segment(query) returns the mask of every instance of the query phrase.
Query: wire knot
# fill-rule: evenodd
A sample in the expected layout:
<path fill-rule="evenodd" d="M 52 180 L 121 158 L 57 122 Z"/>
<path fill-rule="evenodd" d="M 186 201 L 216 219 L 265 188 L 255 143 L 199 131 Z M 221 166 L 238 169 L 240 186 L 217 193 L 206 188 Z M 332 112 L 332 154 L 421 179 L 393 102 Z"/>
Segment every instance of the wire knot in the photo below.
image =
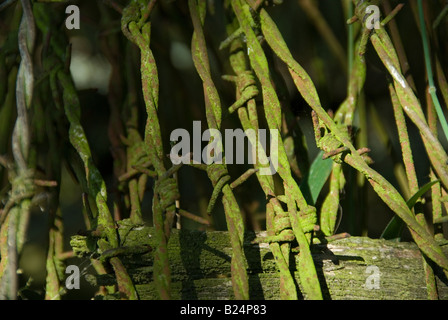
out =
<path fill-rule="evenodd" d="M 170 177 L 166 177 L 168 178 L 157 180 L 155 189 L 159 197 L 159 203 L 161 208 L 165 211 L 172 209 L 174 210 L 175 202 L 177 200 L 181 197 L 178 190 L 177 183 L 175 179 Z"/>
<path fill-rule="evenodd" d="M 237 81 L 238 89 L 241 94 L 243 94 L 245 90 L 251 86 L 254 86 L 257 91 L 255 78 L 254 77 L 252 71 L 251 72 L 250 70 L 239 73 L 237 77 Z"/>
<path fill-rule="evenodd" d="M 228 173 L 227 168 L 225 164 L 221 164 L 213 163 L 207 166 L 207 173 L 214 187 L 215 186 L 216 186 L 220 180 L 226 176 L 228 176 Z"/>
<path fill-rule="evenodd" d="M 275 236 L 271 238 L 269 242 L 290 242 L 294 240 L 295 238 L 291 225 L 290 219 L 288 213 L 283 211 L 278 213 L 277 213 L 274 218 L 274 224 Z"/>
<path fill-rule="evenodd" d="M 312 206 L 308 206 L 303 210 L 299 211 L 300 223 L 301 226 L 304 233 L 308 233 L 313 231 L 317 222 L 317 219 L 316 208 Z"/>

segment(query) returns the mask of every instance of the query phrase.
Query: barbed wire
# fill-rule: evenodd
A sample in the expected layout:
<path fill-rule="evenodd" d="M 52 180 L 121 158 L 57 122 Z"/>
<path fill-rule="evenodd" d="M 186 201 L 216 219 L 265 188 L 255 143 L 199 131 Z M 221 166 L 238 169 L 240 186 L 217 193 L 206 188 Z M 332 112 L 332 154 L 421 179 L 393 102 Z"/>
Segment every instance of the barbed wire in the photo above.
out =
<path fill-rule="evenodd" d="M 16 84 L 16 99 L 17 117 L 12 136 L 12 149 L 14 161 L 14 167 L 10 168 L 9 177 L 12 187 L 10 192 L 8 201 L 11 208 L 9 211 L 3 210 L 2 220 L 9 218 L 5 221 L 8 227 L 7 240 L 8 245 L 7 260 L 7 268 L 2 278 L 2 289 L 0 293 L 0 298 L 13 299 L 17 299 L 18 287 L 18 277 L 17 273 L 18 265 L 18 256 L 23 246 L 30 213 L 31 199 L 33 197 L 35 188 L 34 181 L 34 170 L 29 167 L 28 161 L 30 149 L 30 132 L 28 114 L 33 99 L 34 79 L 32 54 L 34 50 L 34 46 L 36 35 L 36 31 L 30 0 L 21 0 L 23 12 L 18 34 L 18 44 L 21 60 L 19 67 Z M 2 257 L 2 262 L 5 258 L 6 257 Z"/>

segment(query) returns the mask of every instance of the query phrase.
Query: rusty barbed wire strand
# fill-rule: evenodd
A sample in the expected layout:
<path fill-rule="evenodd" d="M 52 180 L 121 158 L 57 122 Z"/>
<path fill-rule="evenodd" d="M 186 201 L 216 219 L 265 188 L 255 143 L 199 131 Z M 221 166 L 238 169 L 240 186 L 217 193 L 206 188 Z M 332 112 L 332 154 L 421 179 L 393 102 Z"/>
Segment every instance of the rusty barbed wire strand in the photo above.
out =
<path fill-rule="evenodd" d="M 128 93 L 124 108 L 127 118 L 125 123 L 127 136 L 126 139 L 122 139 L 126 147 L 126 167 L 127 173 L 134 172 L 139 173 L 135 168 L 143 163 L 148 162 L 149 164 L 149 160 L 145 150 L 144 143 L 138 130 L 138 121 L 139 117 L 136 85 L 132 68 L 133 63 L 132 54 L 132 48 L 127 45 L 126 62 L 126 76 L 128 87 Z M 133 223 L 138 224 L 143 223 L 141 208 L 142 195 L 145 189 L 144 188 L 148 179 L 148 175 L 140 171 L 140 176 L 135 176 L 125 180 L 128 184 L 130 208 L 130 218 Z M 155 171 L 153 176 L 156 177 Z"/>
<path fill-rule="evenodd" d="M 213 163 L 207 166 L 206 171 L 211 181 L 214 188 L 213 196 L 209 203 L 215 202 L 218 194 L 222 192 L 222 200 L 232 247 L 231 269 L 233 290 L 236 299 L 249 299 L 249 287 L 247 271 L 246 272 L 247 263 L 243 249 L 244 236 L 245 230 L 240 209 L 229 183 L 228 172 L 225 164 L 219 164 Z M 209 129 L 220 129 L 221 125 L 221 104 L 219 95 L 211 77 L 210 68 L 203 28 L 206 10 L 206 4 L 204 1 L 188 0 L 190 14 L 194 29 L 191 47 L 194 65 L 203 82 L 206 117 Z M 216 143 L 223 143 L 219 141 Z"/>
<path fill-rule="evenodd" d="M 65 277 L 65 262 L 59 257 L 63 255 L 64 247 L 64 227 L 62 213 L 59 202 L 60 196 L 60 192 L 62 164 L 62 159 L 58 150 L 60 141 L 57 132 L 57 127 L 53 127 L 53 121 L 58 121 L 62 115 L 62 110 L 54 111 L 55 104 L 51 103 L 53 98 L 51 94 L 46 95 L 50 89 L 48 82 L 37 93 L 36 106 L 44 102 L 40 100 L 45 100 L 45 106 L 42 106 L 41 112 L 45 115 L 44 124 L 44 128 L 49 149 L 46 167 L 46 175 L 56 182 L 56 186 L 52 187 L 48 192 L 46 209 L 49 215 L 49 240 L 46 264 L 47 274 L 46 278 L 45 299 L 59 300 L 65 291 L 65 287 L 62 284 Z M 40 88 L 35 87 L 36 91 Z M 48 101 L 44 99 L 48 97 Z"/>
<path fill-rule="evenodd" d="M 233 253 L 231 266 L 233 290 L 236 298 L 249 299 L 249 279 L 243 247 L 245 228 L 234 190 L 255 173 L 266 198 L 266 219 L 267 237 L 257 238 L 252 243 L 268 242 L 280 275 L 280 290 L 282 299 L 298 299 L 300 284 L 304 298 L 321 299 L 322 293 L 310 249 L 314 233 L 318 231 L 316 216 L 320 216 L 320 229 L 325 235 L 334 233 L 340 193 L 345 183 L 343 167 L 347 164 L 357 170 L 358 177 L 365 178 L 384 202 L 405 222 L 422 253 L 429 298 L 438 298 L 431 265 L 438 264 L 448 276 L 448 260 L 440 248 L 445 242 L 440 225 L 448 220 L 442 213 L 442 205 L 448 208 L 447 184 L 448 158 L 437 136 L 437 118 L 428 97 L 426 115 L 422 110 L 412 85 L 400 67 L 401 58 L 399 48 L 393 46 L 384 27 L 401 7 L 393 11 L 383 22 L 380 30 L 366 30 L 363 25 L 345 100 L 334 117 L 323 109 L 313 83 L 307 73 L 294 59 L 266 9 L 268 0 L 226 0 L 222 6 L 233 20 L 228 26 L 228 38 L 222 42 L 220 48 L 230 48 L 229 61 L 235 75 L 222 77 L 235 83 L 236 101 L 228 109 L 228 113 L 237 115 L 244 130 L 259 130 L 258 111 L 266 117 L 269 129 L 282 132 L 274 137 L 274 143 L 269 156 L 279 158 L 278 174 L 283 184 L 274 186 L 274 177 L 260 173 L 269 161 L 268 152 L 260 146 L 258 133 L 246 136 L 258 152 L 255 166 L 234 181 L 230 176 L 226 164 L 190 164 L 205 171 L 214 188 L 206 210 L 210 215 L 222 197 Z M 49 247 L 47 253 L 46 299 L 58 299 L 64 292 L 61 283 L 63 253 L 61 213 L 57 200 L 60 179 L 49 170 L 44 171 L 55 181 L 44 181 L 36 167 L 37 162 L 60 168 L 60 163 L 54 159 L 55 141 L 66 144 L 66 117 L 69 121 L 71 146 L 59 160 L 70 162 L 82 190 L 88 230 L 99 250 L 88 258 L 101 275 L 113 271 L 122 298 L 138 299 L 139 295 L 124 263 L 113 252 L 125 250 L 116 230 L 120 224 L 115 222 L 106 202 L 111 194 L 93 161 L 88 142 L 80 122 L 79 94 L 69 74 L 70 51 L 60 42 L 52 41 L 61 30 L 49 30 L 50 20 L 41 20 L 45 27 L 38 26 L 43 35 L 42 62 L 32 58 L 41 57 L 40 50 L 34 54 L 28 43 L 31 31 L 36 36 L 36 30 L 28 28 L 30 17 L 37 25 L 40 18 L 35 7 L 48 9 L 50 5 L 28 0 L 20 0 L 14 14 L 21 19 L 19 32 L 15 31 L 13 39 L 20 45 L 13 54 L 0 51 L 0 104 L 10 96 L 11 91 L 17 92 L 17 117 L 12 134 L 12 160 L 1 154 L 0 162 L 7 170 L 10 185 L 1 192 L 5 199 L 0 215 L 0 298 L 15 298 L 21 293 L 17 286 L 17 259 L 22 247 L 30 210 L 42 187 L 57 187 L 48 193 L 50 206 Z M 115 176 L 119 192 L 130 212 L 129 222 L 134 226 L 143 225 L 142 202 L 148 179 L 154 181 L 153 216 L 158 246 L 155 255 L 153 274 L 155 286 L 160 298 L 171 299 L 171 277 L 168 256 L 168 244 L 175 214 L 209 226 L 209 221 L 179 208 L 177 202 L 180 197 L 176 174 L 183 164 L 167 167 L 161 135 L 162 124 L 158 117 L 159 83 L 157 65 L 150 47 L 151 22 L 147 22 L 155 5 L 156 0 L 128 0 L 129 5 L 124 9 L 114 1 L 102 1 L 113 7 L 122 17 L 122 32 L 130 41 L 126 42 L 126 78 L 118 83 L 110 82 L 118 91 L 110 93 L 110 103 L 114 105 L 109 125 L 111 139 L 115 148 L 120 148 L 121 156 L 116 158 Z M 351 127 L 362 96 L 366 67 L 363 54 L 369 40 L 392 79 L 389 87 L 404 163 L 400 183 L 409 189 L 404 197 L 381 175 L 370 167 L 369 149 L 355 145 L 351 136 Z M 321 207 L 320 215 L 306 201 L 294 178 L 290 154 L 286 147 L 293 139 L 286 140 L 285 115 L 280 103 L 281 97 L 272 68 L 277 57 L 279 62 L 284 62 L 299 92 L 312 109 L 317 145 L 334 164 L 329 182 L 330 190 Z M 202 81 L 207 121 L 210 129 L 221 129 L 221 94 L 213 82 L 211 66 L 208 59 L 204 23 L 208 2 L 201 0 L 189 0 L 188 7 L 194 31 L 191 48 L 194 65 Z M 404 118 L 407 114 L 418 128 L 431 163 L 429 179 L 442 181 L 432 185 L 433 217 L 436 236 L 428 230 L 419 207 L 408 208 L 405 199 L 419 188 Z M 143 140 L 139 132 L 138 94 L 132 69 L 139 51 L 141 78 L 147 117 Z M 442 94 L 446 100 L 448 90 L 440 62 L 435 56 L 435 66 Z M 291 251 L 299 252 L 298 269 L 300 283 L 296 282 L 290 263 Z M 43 115 L 58 107 L 63 120 L 45 133 L 45 125 L 53 125 L 60 120 L 55 113 L 43 121 Z M 46 140 L 54 154 L 40 157 L 38 148 Z M 2 87 L 8 75 L 8 83 L 14 82 L 16 90 L 8 90 L 7 98 Z M 113 44 L 112 64 L 121 64 L 114 55 L 125 52 Z M 359 1 L 355 17 L 359 20 L 367 1 Z M 102 294 L 116 296 L 115 285 L 102 290 Z M 6 0 L 0 6 L 0 11 L 16 1 Z M 33 80 L 33 74 L 42 66 L 46 69 Z M 115 205 L 116 220 L 122 216 Z M 123 89 L 129 94 L 113 96 Z M 264 52 L 263 43 L 271 48 Z M 123 126 L 116 130 L 117 120 Z M 9 60 L 4 70 L 5 55 Z M 61 138 L 53 135 L 60 130 Z M 10 138 L 11 132 L 0 138 Z M 278 56 L 269 60 L 270 54 Z M 107 31 L 106 37 L 115 31 Z"/>
<path fill-rule="evenodd" d="M 6 270 L 7 277 L 2 276 L 1 283 L 2 291 L 0 294 L 1 298 L 13 299 L 17 299 L 18 287 L 18 277 L 17 273 L 18 263 L 18 256 L 23 246 L 30 213 L 31 199 L 35 193 L 34 176 L 34 170 L 29 167 L 30 137 L 30 125 L 28 117 L 28 112 L 31 107 L 33 97 L 34 77 L 32 56 L 36 34 L 34 19 L 30 1 L 28 0 L 21 0 L 21 4 L 23 12 L 18 34 L 18 43 L 21 60 L 18 72 L 16 86 L 16 95 L 17 117 L 13 131 L 12 142 L 12 149 L 14 161 L 14 169 L 10 168 L 9 173 L 9 177 L 12 187 L 9 197 L 8 202 L 14 204 L 9 211 L 3 210 L 3 215 L 2 220 L 5 220 L 5 215 L 9 215 L 7 222 L 8 228 L 7 235 L 8 251 L 7 256 L 8 266 Z"/>
<path fill-rule="evenodd" d="M 400 63 L 397 52 L 384 28 L 380 28 L 374 30 L 370 39 L 378 55 L 393 78 L 393 86 L 390 90 L 398 125 L 406 126 L 399 111 L 401 107 L 418 128 L 429 158 L 437 175 L 446 190 L 447 182 L 448 157 L 437 138 L 436 132 L 432 131 L 426 122 L 421 106 L 412 89 L 413 85 L 411 77 L 409 84 L 400 71 Z M 418 183 L 412 166 L 410 167 L 408 162 L 412 160 L 412 153 L 406 145 L 407 137 L 402 135 L 406 133 L 405 127 L 399 129 L 401 145 L 403 150 L 403 156 L 407 173 L 411 195 L 418 191 Z M 428 291 L 428 298 L 437 299 L 437 290 L 435 285 L 433 272 L 426 260 L 423 260 Z M 425 220 L 421 213 L 416 216 L 417 221 L 423 226 L 427 228 Z M 355 12 L 358 19 L 363 14 L 364 6 L 359 6 Z M 406 66 L 406 59 L 402 58 L 403 54 L 398 51 L 400 55 L 401 61 Z"/>
<path fill-rule="evenodd" d="M 373 45 L 375 50 L 394 81 L 394 86 L 403 109 L 412 122 L 416 125 L 423 140 L 430 161 L 437 175 L 445 189 L 448 189 L 448 156 L 440 142 L 431 132 L 427 124 L 421 105 L 411 87 L 401 72 L 401 68 L 398 55 L 387 32 L 384 28 L 373 29 L 369 40 Z M 358 20 L 362 21 L 367 4 L 365 3 L 356 7 L 355 12 L 355 16 Z"/>
<path fill-rule="evenodd" d="M 279 165 L 277 171 L 282 179 L 285 192 L 285 203 L 287 204 L 290 223 L 295 237 L 299 244 L 301 257 L 298 268 L 301 281 L 305 292 L 309 299 L 322 299 L 322 294 L 317 274 L 311 254 L 310 250 L 311 238 L 314 227 L 317 221 L 316 209 L 312 206 L 308 205 L 300 189 L 291 174 L 288 158 L 285 151 L 283 143 L 278 143 L 278 149 L 274 148 L 271 149 L 271 157 L 277 157 Z M 268 64 L 262 48 L 252 28 L 256 25 L 253 19 L 250 7 L 241 1 L 231 1 L 232 8 L 247 39 L 247 52 L 251 66 L 260 82 L 262 89 L 265 117 L 270 129 L 275 129 L 278 136 L 281 129 L 281 112 L 280 103 L 271 82 Z"/>
<path fill-rule="evenodd" d="M 432 221 L 434 225 L 434 238 L 438 241 L 442 242 L 444 240 L 443 229 L 442 223 L 440 222 L 443 215 L 442 202 L 441 200 L 442 196 L 442 189 L 439 183 L 435 183 L 431 188 L 432 212 Z M 428 93 L 427 94 L 426 100 L 427 102 L 427 111 L 428 125 L 435 136 L 437 136 L 437 117 L 436 112 Z M 433 181 L 437 180 L 437 177 L 433 169 L 430 166 L 430 180 Z"/>
<path fill-rule="evenodd" d="M 366 66 L 364 56 L 368 39 L 368 32 L 362 32 L 356 43 L 356 53 L 354 56 L 348 84 L 347 97 L 339 107 L 334 117 L 334 122 L 343 130 L 348 131 L 348 127 L 352 127 L 356 107 L 358 104 L 359 97 L 364 85 L 366 74 Z M 340 201 L 340 194 L 343 190 L 346 182 L 342 166 L 342 164 L 334 162 L 330 179 L 330 189 L 321 207 L 320 222 L 320 226 L 323 233 L 328 236 L 332 235 L 335 230 Z"/>
<path fill-rule="evenodd" d="M 107 193 L 105 183 L 100 173 L 97 168 L 93 163 L 91 152 L 83 129 L 80 123 L 80 107 L 78 98 L 74 86 L 70 77 L 62 69 L 58 73 L 58 79 L 62 87 L 64 88 L 63 95 L 64 106 L 67 117 L 70 123 L 69 135 L 70 141 L 75 148 L 83 163 L 84 167 L 88 193 L 94 200 L 98 214 L 95 218 L 96 225 L 96 229 L 105 235 L 107 239 L 99 239 L 98 242 L 99 249 L 103 252 L 119 246 L 119 241 L 114 221 L 110 211 L 107 205 Z M 136 299 L 137 295 L 133 283 L 118 257 L 110 261 L 113 266 L 115 272 L 119 290 L 126 299 Z"/>
<path fill-rule="evenodd" d="M 257 178 L 263 191 L 264 191 L 267 200 L 267 217 L 276 217 L 273 219 L 269 219 L 271 223 L 267 222 L 268 240 L 280 272 L 280 293 L 282 299 L 297 299 L 297 292 L 293 277 L 289 268 L 290 241 L 294 240 L 289 220 L 279 201 L 275 196 L 274 181 L 272 175 L 262 175 L 258 172 L 260 164 L 268 161 L 263 147 L 257 144 L 258 140 L 256 136 L 248 135 L 249 141 L 257 153 L 258 160 L 254 162 L 254 166 L 257 171 Z M 246 131 L 252 129 L 256 134 L 259 127 L 258 121 L 257 108 L 255 98 L 259 93 L 252 71 L 248 69 L 243 44 L 241 37 L 235 37 L 229 44 L 230 55 L 229 60 L 236 77 L 226 76 L 222 76 L 227 80 L 234 82 L 236 87 L 236 93 L 237 101 L 229 108 L 229 112 L 235 111 L 238 115 L 243 129 Z M 226 27 L 230 38 L 235 31 L 234 23 L 230 23 Z M 236 104 L 240 107 L 235 108 Z"/>
<path fill-rule="evenodd" d="M 417 193 L 419 189 L 419 185 L 414 163 L 411 146 L 403 110 L 401 104 L 400 104 L 392 83 L 390 83 L 389 88 L 395 119 L 397 126 L 399 139 L 401 147 L 404 164 L 410 192 L 413 195 Z M 428 299 L 437 300 L 438 298 L 435 279 L 433 270 L 426 260 L 426 257 L 422 257 L 422 261 L 425 273 L 425 277 L 428 293 Z M 429 229 L 424 216 L 421 200 L 416 203 L 413 209 L 416 216 L 416 220 L 425 228 L 429 231 Z"/>
<path fill-rule="evenodd" d="M 68 69 L 68 64 L 70 60 L 70 46 L 65 47 L 69 50 L 64 49 L 63 38 L 57 37 L 49 37 L 49 46 L 51 50 L 45 58 L 44 62 L 50 70 L 50 86 L 55 106 L 60 108 L 64 111 L 69 123 L 69 140 L 76 151 L 69 152 L 67 159 L 75 171 L 83 190 L 92 201 L 93 206 L 91 208 L 93 213 L 88 224 L 104 237 L 97 241 L 100 253 L 119 246 L 118 237 L 114 221 L 107 204 L 107 192 L 105 183 L 98 169 L 94 164 L 88 141 L 80 121 L 81 111 L 79 99 Z M 121 261 L 117 258 L 109 261 L 113 267 L 115 273 L 120 294 L 122 298 L 131 299 L 138 299 L 134 286 Z M 34 4 L 35 14 L 39 15 L 39 29 L 45 34 L 52 34 L 51 26 L 51 12 L 48 7 L 43 4 Z M 61 249 L 57 239 L 51 239 L 60 235 L 50 233 L 50 242 L 52 251 L 54 247 L 54 255 L 61 255 Z M 56 279 L 49 279 L 48 288 L 52 293 L 50 299 L 57 299 L 62 290 L 55 291 Z M 101 271 L 102 267 L 92 258 L 92 263 L 96 269 Z M 62 88 L 62 100 L 59 96 Z M 55 262 L 57 267 L 57 256 Z M 48 259 L 51 259 L 50 252 Z M 47 260 L 47 264 L 52 261 Z"/>
<path fill-rule="evenodd" d="M 123 10 L 122 23 L 122 31 L 128 39 L 139 47 L 141 55 L 141 77 L 143 93 L 146 106 L 147 118 L 144 141 L 144 149 L 157 175 L 154 186 L 153 209 L 153 221 L 156 231 L 156 235 L 159 245 L 156 251 L 154 265 L 154 279 L 160 299 L 171 299 L 171 279 L 167 248 L 171 227 L 176 211 L 176 200 L 180 198 L 176 179 L 164 176 L 166 169 L 164 163 L 163 146 L 157 112 L 158 108 L 158 92 L 159 88 L 157 68 L 150 46 L 150 38 L 151 22 L 146 21 L 154 5 L 155 0 L 139 2 L 133 1 Z"/>
<path fill-rule="evenodd" d="M 297 88 L 307 102 L 320 119 L 330 131 L 335 140 L 328 145 L 333 151 L 334 149 L 331 145 L 335 143 L 343 146 L 349 151 L 342 160 L 364 174 L 369 182 L 380 197 L 399 217 L 405 221 L 409 228 L 414 239 L 424 253 L 443 268 L 445 271 L 448 270 L 448 259 L 443 253 L 440 247 L 429 233 L 416 221 L 415 217 L 400 194 L 386 179 L 373 169 L 369 167 L 362 155 L 355 149 L 351 142 L 347 132 L 341 130 L 321 106 L 317 92 L 309 76 L 303 68 L 295 61 L 275 24 L 263 8 L 260 12 L 261 28 L 266 40 L 281 60 L 285 62 L 289 69 L 290 73 Z M 421 128 L 424 122 L 413 108 L 405 107 L 405 111 L 415 114 L 412 119 L 418 121 Z M 428 138 L 430 133 L 425 132 L 424 137 Z M 399 81 L 405 80 L 401 76 Z M 370 37 L 371 41 L 375 34 Z M 436 144 L 439 142 L 431 141 Z"/>

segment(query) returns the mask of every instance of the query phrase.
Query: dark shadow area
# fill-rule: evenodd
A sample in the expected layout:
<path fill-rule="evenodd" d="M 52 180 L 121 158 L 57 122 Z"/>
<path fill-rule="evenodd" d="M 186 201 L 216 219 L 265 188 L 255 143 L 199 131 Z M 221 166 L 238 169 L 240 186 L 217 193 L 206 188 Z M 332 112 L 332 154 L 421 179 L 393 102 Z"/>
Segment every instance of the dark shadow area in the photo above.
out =
<path fill-rule="evenodd" d="M 249 272 L 249 298 L 252 300 L 264 300 L 264 295 L 263 290 L 260 279 L 258 274 L 262 271 L 261 258 L 260 253 L 260 249 L 258 244 L 253 244 L 249 245 L 243 245 L 244 253 L 247 259 L 248 266 Z M 251 243 L 256 237 L 255 232 L 246 232 L 244 240 L 245 243 Z"/>
<path fill-rule="evenodd" d="M 181 230 L 179 234 L 180 254 L 184 267 L 187 272 L 187 278 L 182 281 L 181 298 L 184 299 L 190 299 L 197 300 L 198 298 L 194 282 L 195 279 L 202 278 L 203 276 L 200 263 L 200 256 L 204 246 L 204 244 L 207 239 L 207 235 L 205 232 L 193 231 L 186 231 Z"/>

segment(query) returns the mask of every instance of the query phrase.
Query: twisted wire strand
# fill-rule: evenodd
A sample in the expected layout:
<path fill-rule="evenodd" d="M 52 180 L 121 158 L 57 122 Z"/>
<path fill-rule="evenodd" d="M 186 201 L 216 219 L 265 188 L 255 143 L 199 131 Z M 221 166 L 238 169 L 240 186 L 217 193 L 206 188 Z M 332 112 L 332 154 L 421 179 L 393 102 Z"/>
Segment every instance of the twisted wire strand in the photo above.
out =
<path fill-rule="evenodd" d="M 34 76 L 33 71 L 33 65 L 31 55 L 33 51 L 36 34 L 33 14 L 29 0 L 21 0 L 23 10 L 23 14 L 19 29 L 18 38 L 18 42 L 21 60 L 19 68 L 16 90 L 17 118 L 13 133 L 13 155 L 18 167 L 19 171 L 24 171 L 27 167 L 27 162 L 30 140 L 30 136 L 28 120 L 28 109 L 30 108 L 33 95 Z"/>
<path fill-rule="evenodd" d="M 291 243 L 295 238 L 292 229 L 288 213 L 284 211 L 278 199 L 275 195 L 273 176 L 269 175 L 262 175 L 258 173 L 257 178 L 262 189 L 268 199 L 266 217 L 274 217 L 267 224 L 268 238 L 256 239 L 255 242 L 262 241 L 270 243 L 270 247 L 273 254 L 280 273 L 280 286 L 281 298 L 285 300 L 290 299 L 297 299 L 297 292 L 293 277 L 289 268 L 289 254 Z M 228 110 L 237 112 L 239 119 L 244 130 L 252 129 L 256 132 L 259 127 L 256 109 L 257 108 L 255 98 L 259 93 L 254 80 L 253 72 L 248 68 L 242 42 L 241 37 L 236 37 L 229 43 L 230 49 L 230 53 L 229 60 L 236 77 L 227 76 L 223 77 L 236 83 L 237 101 Z M 256 145 L 259 160 L 254 162 L 254 167 L 258 171 L 261 163 L 267 163 L 267 156 L 263 147 L 257 144 L 258 138 L 249 135 L 248 137 L 251 144 L 255 149 Z M 233 27 L 229 25 L 228 29 L 231 38 Z"/>
<path fill-rule="evenodd" d="M 231 263 L 231 269 L 234 294 L 237 299 L 249 299 L 249 291 L 248 276 L 246 270 L 247 262 L 243 251 L 244 233 L 244 225 L 238 204 L 229 183 L 227 168 L 224 164 L 217 164 L 213 163 L 206 168 L 207 173 L 215 189 L 222 190 L 223 195 L 222 199 L 233 252 Z M 206 7 L 206 3 L 202 1 L 189 0 L 190 15 L 194 28 L 191 47 L 194 64 L 203 82 L 207 122 L 210 129 L 220 129 L 221 123 L 221 108 L 220 99 L 210 73 L 210 67 L 207 52 L 207 48 L 203 31 L 203 25 L 205 17 Z M 214 196 L 210 202 L 216 201 L 217 192 L 214 192 Z"/>
<path fill-rule="evenodd" d="M 416 221 L 415 217 L 408 207 L 405 201 L 398 191 L 382 176 L 377 172 L 371 168 L 357 151 L 351 142 L 347 132 L 341 130 L 321 106 L 316 89 L 311 79 L 304 69 L 295 60 L 292 56 L 284 40 L 275 24 L 266 11 L 262 9 L 260 13 L 262 31 L 268 44 L 275 52 L 280 59 L 287 65 L 292 78 L 298 90 L 307 102 L 338 141 L 350 151 L 343 160 L 348 164 L 363 174 L 383 201 L 407 224 L 414 239 L 424 253 L 443 268 L 448 271 L 448 259 L 443 253 L 440 247 L 429 233 Z M 372 35 L 371 41 L 379 40 L 378 36 Z M 417 114 L 413 120 L 421 120 Z M 409 106 L 405 111 L 412 111 Z"/>
<path fill-rule="evenodd" d="M 180 197 L 176 180 L 166 175 L 167 171 L 163 159 L 163 146 L 159 121 L 157 112 L 158 108 L 159 81 L 156 62 L 150 48 L 150 42 L 151 22 L 146 22 L 155 3 L 155 0 L 138 2 L 132 1 L 123 11 L 122 22 L 122 32 L 130 41 L 139 47 L 141 56 L 141 81 L 147 116 L 144 141 L 143 147 L 156 173 L 154 189 L 153 206 L 153 220 L 156 231 L 156 237 L 159 245 L 156 250 L 154 264 L 154 280 L 160 299 L 171 299 L 171 277 L 167 249 L 171 226 L 176 210 L 176 202 Z"/>
<path fill-rule="evenodd" d="M 18 44 L 21 60 L 19 67 L 16 85 L 16 97 L 17 117 L 12 136 L 12 147 L 13 157 L 15 161 L 16 167 L 10 174 L 10 179 L 12 186 L 9 202 L 16 205 L 10 210 L 7 222 L 8 231 L 7 236 L 8 249 L 7 252 L 7 269 L 1 282 L 2 288 L 0 294 L 1 298 L 12 299 L 17 299 L 18 287 L 18 277 L 16 271 L 18 267 L 18 255 L 22 248 L 28 223 L 29 217 L 30 200 L 34 193 L 34 180 L 33 182 L 34 171 L 28 167 L 28 159 L 30 144 L 30 132 L 28 116 L 28 111 L 31 106 L 33 95 L 34 78 L 32 56 L 36 34 L 35 33 L 35 25 L 30 0 L 21 0 L 23 12 L 18 34 Z"/>
<path fill-rule="evenodd" d="M 51 69 L 50 76 L 50 87 L 55 106 L 63 110 L 69 123 L 69 140 L 74 149 L 69 149 L 69 161 L 73 168 L 84 191 L 96 204 L 91 208 L 93 212 L 88 218 L 89 225 L 99 234 L 103 236 L 97 243 L 100 253 L 111 249 L 118 248 L 120 245 L 115 223 L 107 203 L 107 193 L 105 181 L 93 161 L 90 146 L 80 120 L 81 116 L 81 108 L 78 94 L 68 69 L 68 64 L 70 60 L 70 51 L 62 37 L 50 37 L 48 45 L 52 52 L 48 50 L 45 57 L 44 64 Z M 119 292 L 122 298 L 131 299 L 139 299 L 132 281 L 119 257 L 114 257 L 108 260 L 114 271 L 117 282 Z M 45 5 L 36 3 L 34 9 L 38 18 L 37 23 L 40 30 L 43 34 L 53 34 L 51 19 L 51 10 Z M 102 261 L 91 260 L 98 273 L 102 274 L 106 272 Z M 60 95 L 62 90 L 62 100 Z"/>
<path fill-rule="evenodd" d="M 295 237 L 299 244 L 301 252 L 301 268 L 299 268 L 299 275 L 305 292 L 310 299 L 322 299 L 322 295 L 319 282 L 313 260 L 309 248 L 314 225 L 317 221 L 317 217 L 315 208 L 307 204 L 305 199 L 297 184 L 292 176 L 288 159 L 283 142 L 278 142 L 278 148 L 271 148 L 271 157 L 277 157 L 278 161 L 278 172 L 283 181 L 290 222 Z M 247 42 L 247 53 L 250 64 L 260 82 L 262 88 L 261 92 L 263 100 L 265 117 L 270 129 L 275 129 L 278 136 L 281 128 L 281 110 L 279 100 L 271 81 L 269 67 L 268 63 L 263 50 L 253 28 L 256 24 L 252 15 L 253 10 L 243 1 L 239 0 L 231 1 L 231 6 L 236 17 L 245 35 Z M 267 218 L 275 229 L 275 218 L 272 216 Z M 282 251 L 286 258 L 290 255 L 284 247 Z M 269 210 L 269 214 L 275 214 L 276 210 Z"/>
<path fill-rule="evenodd" d="M 58 78 L 62 87 L 64 88 L 63 98 L 66 115 L 70 122 L 69 137 L 72 144 L 75 148 L 83 163 L 88 187 L 88 193 L 95 201 L 98 211 L 98 223 L 97 230 L 105 234 L 106 238 L 98 240 L 98 246 L 102 252 L 119 247 L 119 241 L 113 218 L 107 204 L 107 195 L 105 183 L 99 171 L 93 163 L 92 157 L 89 145 L 83 129 L 80 123 L 80 110 L 79 101 L 74 86 L 70 77 L 62 69 L 58 73 Z M 113 268 L 117 281 L 120 294 L 125 298 L 132 300 L 139 299 L 132 281 L 123 264 L 119 258 L 115 257 L 109 261 Z"/>

